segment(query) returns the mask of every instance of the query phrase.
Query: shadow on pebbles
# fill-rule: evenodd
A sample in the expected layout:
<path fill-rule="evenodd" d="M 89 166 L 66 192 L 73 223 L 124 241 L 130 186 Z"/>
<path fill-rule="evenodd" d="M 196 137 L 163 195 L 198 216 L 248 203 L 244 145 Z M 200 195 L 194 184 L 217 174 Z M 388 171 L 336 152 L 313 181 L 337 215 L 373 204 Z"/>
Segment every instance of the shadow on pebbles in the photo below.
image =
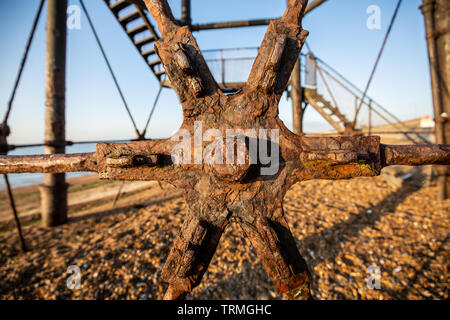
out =
<path fill-rule="evenodd" d="M 363 178 L 341 181 L 309 181 L 293 186 L 286 196 L 284 202 L 285 213 L 300 252 L 304 256 L 313 275 L 312 291 L 315 299 L 448 299 L 448 263 L 449 259 L 450 201 L 435 201 L 436 187 L 427 183 L 425 176 L 417 172 L 402 183 L 393 183 L 388 173 L 375 178 Z M 166 186 L 153 200 L 155 192 L 143 191 L 139 202 L 84 216 L 71 218 L 68 224 L 47 230 L 37 224 L 24 227 L 24 234 L 30 251 L 24 254 L 19 253 L 15 229 L 0 234 L 0 299 L 161 299 L 168 285 L 160 280 L 161 270 L 186 209 L 181 193 Z M 237 225 L 231 225 L 225 233 L 201 285 L 195 289 L 189 299 L 279 299 L 259 262 L 254 250 Z M 68 289 L 66 281 L 72 276 L 66 271 L 71 264 L 80 267 L 81 289 Z"/>

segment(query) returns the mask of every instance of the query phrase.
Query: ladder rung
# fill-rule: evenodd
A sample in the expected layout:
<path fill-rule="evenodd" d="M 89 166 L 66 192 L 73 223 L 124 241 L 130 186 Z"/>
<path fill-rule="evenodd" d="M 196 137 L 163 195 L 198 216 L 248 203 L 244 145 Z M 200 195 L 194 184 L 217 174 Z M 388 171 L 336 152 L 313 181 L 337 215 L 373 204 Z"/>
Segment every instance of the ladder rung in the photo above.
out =
<path fill-rule="evenodd" d="M 126 0 L 119 0 L 114 3 L 109 5 L 110 9 L 116 14 L 117 14 L 122 10 L 130 6 L 132 4 Z"/>
<path fill-rule="evenodd" d="M 165 71 L 157 71 L 159 72 L 155 72 L 155 74 L 159 79 L 160 77 L 161 76 L 165 74 Z"/>
<path fill-rule="evenodd" d="M 144 45 L 149 43 L 154 42 L 155 39 L 152 35 L 151 37 L 145 38 L 141 40 L 135 41 L 134 44 L 138 47 L 140 47 Z"/>
<path fill-rule="evenodd" d="M 122 17 L 118 19 L 119 21 L 122 25 L 126 25 L 131 22 L 141 17 L 138 11 L 136 11 Z"/>
<path fill-rule="evenodd" d="M 158 60 L 157 56 L 149 57 L 156 54 L 155 48 L 151 48 L 151 43 L 153 43 L 160 38 L 156 32 L 152 29 L 152 25 L 145 18 L 141 16 L 142 11 L 138 7 L 136 12 L 132 10 L 136 10 L 136 6 L 128 0 L 104 0 L 105 3 L 109 8 L 123 28 L 131 40 L 140 52 L 140 53 L 146 61 L 149 67 L 160 83 L 163 75 L 166 74 L 164 70 L 161 66 L 161 61 Z M 139 40 L 134 40 L 135 36 L 142 33 L 143 38 Z M 133 26 L 130 28 L 126 28 L 132 21 L 134 25 L 140 24 L 137 27 Z M 137 23 L 141 17 L 146 24 Z M 146 30 L 150 31 L 151 35 L 143 35 Z M 149 47 L 142 50 L 147 43 Z M 123 16 L 119 17 L 119 13 L 123 12 Z M 149 63 L 147 59 L 153 60 Z"/>
<path fill-rule="evenodd" d="M 161 61 L 160 60 L 156 60 L 154 61 L 148 62 L 148 65 L 152 68 L 156 65 L 161 64 Z"/>
<path fill-rule="evenodd" d="M 127 34 L 131 37 L 133 37 L 138 34 L 147 30 L 148 30 L 146 25 L 144 24 L 137 27 L 127 30 Z"/>
<path fill-rule="evenodd" d="M 141 52 L 141 54 L 144 58 L 148 58 L 147 57 L 156 53 L 154 49 L 150 49 L 152 50 L 148 50 L 144 52 Z"/>

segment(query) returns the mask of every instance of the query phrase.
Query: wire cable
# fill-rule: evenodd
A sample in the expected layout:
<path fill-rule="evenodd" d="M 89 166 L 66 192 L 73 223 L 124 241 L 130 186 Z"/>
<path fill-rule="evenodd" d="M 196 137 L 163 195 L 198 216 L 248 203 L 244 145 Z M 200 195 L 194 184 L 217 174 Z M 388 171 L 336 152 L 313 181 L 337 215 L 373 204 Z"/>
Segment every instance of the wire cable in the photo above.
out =
<path fill-rule="evenodd" d="M 144 138 L 147 131 L 147 129 L 151 120 L 160 96 L 163 88 L 161 85 L 160 87 L 156 97 L 150 113 L 145 126 L 141 134 L 141 137 Z"/>
<path fill-rule="evenodd" d="M 91 19 L 85 6 L 83 0 L 80 0 L 80 3 L 83 10 L 86 16 L 91 29 L 93 33 L 97 43 L 100 49 L 106 63 L 112 77 L 116 87 L 119 93 L 125 108 L 127 112 L 135 130 L 138 136 L 140 135 L 140 134 L 134 119 L 131 113 L 120 86 L 108 59 L 105 52 Z"/>
<path fill-rule="evenodd" d="M 25 50 L 19 69 L 16 79 L 7 108 L 3 121 L 4 124 L 6 124 L 8 120 L 12 107 L 12 106 L 18 86 L 27 60 L 28 54 L 30 50 L 31 44 L 34 37 L 35 33 L 39 20 L 45 0 L 41 0 L 36 14 L 34 20 L 32 28 L 29 36 L 27 42 Z"/>
<path fill-rule="evenodd" d="M 397 16 L 402 0 L 399 0 L 393 15 L 389 26 L 384 39 L 378 55 L 374 66 L 371 73 L 367 84 L 365 89 L 360 103 L 357 109 L 356 110 L 354 119 L 352 124 L 353 130 L 355 127 L 358 115 L 368 91 L 379 63 L 388 39 Z"/>

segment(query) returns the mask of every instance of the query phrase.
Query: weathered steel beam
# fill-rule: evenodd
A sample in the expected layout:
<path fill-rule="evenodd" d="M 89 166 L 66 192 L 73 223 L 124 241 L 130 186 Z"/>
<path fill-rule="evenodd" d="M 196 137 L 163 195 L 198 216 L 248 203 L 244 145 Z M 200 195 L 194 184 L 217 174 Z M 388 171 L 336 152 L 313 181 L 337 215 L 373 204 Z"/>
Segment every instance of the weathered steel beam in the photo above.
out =
<path fill-rule="evenodd" d="M 195 24 L 190 26 L 191 31 L 211 30 L 215 29 L 234 28 L 246 27 L 255 26 L 262 26 L 269 25 L 273 21 L 280 18 L 267 18 L 263 19 L 245 20 L 238 21 L 224 22 L 220 22 L 201 24 Z M 316 0 L 309 4 L 305 10 L 305 14 L 310 12 L 328 0 Z"/>
<path fill-rule="evenodd" d="M 21 156 L 0 156 L 0 174 L 17 173 L 54 173 L 77 172 L 97 172 L 96 157 L 95 153 L 85 153 L 83 154 L 63 154 L 43 155 Z"/>
<path fill-rule="evenodd" d="M 423 165 L 450 165 L 450 145 L 382 145 L 381 150 L 383 166 L 396 165 L 418 166 Z"/>
<path fill-rule="evenodd" d="M 104 172 L 104 178 L 113 179 L 142 180 L 149 180 L 162 178 L 151 173 L 170 167 L 170 170 L 175 170 L 171 157 L 171 153 L 169 149 L 158 147 L 170 143 L 166 140 L 156 141 L 132 142 L 127 144 L 121 143 L 110 143 L 98 144 L 98 153 L 63 154 L 19 156 L 0 156 L 0 174 L 19 173 L 54 173 L 77 172 Z M 378 151 L 372 152 L 380 156 L 371 160 L 383 167 L 394 165 L 407 165 L 411 166 L 430 165 L 450 165 L 450 145 L 389 145 L 377 144 Z M 302 164 L 317 160 L 327 160 L 331 164 L 337 160 L 336 155 L 343 159 L 343 164 L 358 160 L 355 154 L 363 155 L 355 144 L 348 147 L 327 147 L 327 145 L 334 144 L 344 145 L 346 140 L 355 142 L 357 138 L 368 145 L 370 141 L 379 137 L 304 137 L 303 142 L 303 153 L 308 155 L 301 157 Z"/>
<path fill-rule="evenodd" d="M 370 134 L 369 131 L 359 131 L 355 134 L 358 135 L 366 135 L 370 136 L 387 135 L 403 135 L 404 133 L 415 134 L 432 135 L 433 133 L 432 131 L 428 130 L 412 130 L 410 131 L 372 131 Z M 334 133 L 305 133 L 305 135 L 310 136 L 336 136 L 336 133 L 332 132 Z"/>
<path fill-rule="evenodd" d="M 220 22 L 201 24 L 197 24 L 193 25 L 190 27 L 192 31 L 210 30 L 217 29 L 232 28 L 236 28 L 254 26 L 264 26 L 269 25 L 271 21 L 276 20 L 272 18 L 264 18 L 266 19 L 244 20 L 240 21 L 224 22 Z"/>

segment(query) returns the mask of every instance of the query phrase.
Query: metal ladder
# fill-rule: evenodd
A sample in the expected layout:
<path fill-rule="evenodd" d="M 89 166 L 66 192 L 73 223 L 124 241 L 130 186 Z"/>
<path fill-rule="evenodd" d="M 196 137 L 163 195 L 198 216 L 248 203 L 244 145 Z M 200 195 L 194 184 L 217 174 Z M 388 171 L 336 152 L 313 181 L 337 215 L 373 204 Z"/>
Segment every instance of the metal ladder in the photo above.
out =
<path fill-rule="evenodd" d="M 326 100 L 323 96 L 318 93 L 316 89 L 311 89 L 305 88 L 304 90 L 305 100 L 321 115 L 336 131 L 340 133 L 344 133 L 347 127 L 351 125 L 350 121 L 338 110 L 338 108 L 332 106 L 330 102 Z"/>
<path fill-rule="evenodd" d="M 160 83 L 163 84 L 165 79 L 165 71 L 152 45 L 161 38 L 148 18 L 146 12 L 141 8 L 126 0 L 104 0 L 106 4 L 122 27 L 138 51 Z"/>

